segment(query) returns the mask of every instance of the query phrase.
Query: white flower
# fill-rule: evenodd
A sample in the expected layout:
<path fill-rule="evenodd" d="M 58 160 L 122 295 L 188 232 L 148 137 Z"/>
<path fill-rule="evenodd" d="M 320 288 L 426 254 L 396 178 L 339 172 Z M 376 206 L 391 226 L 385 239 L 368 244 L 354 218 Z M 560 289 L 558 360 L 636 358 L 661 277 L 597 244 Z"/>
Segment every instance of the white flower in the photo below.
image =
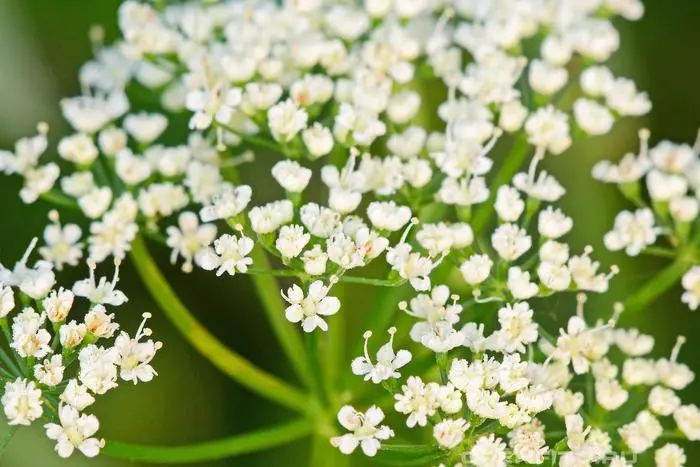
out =
<path fill-rule="evenodd" d="M 62 114 L 71 125 L 74 128 L 78 131 L 90 134 L 94 134 L 112 120 L 119 117 L 128 111 L 129 103 L 127 96 L 122 90 L 117 90 L 106 96 L 99 95 L 95 96 L 82 96 L 62 99 L 60 103 Z"/>
<path fill-rule="evenodd" d="M 26 379 L 19 378 L 14 381 L 9 381 L 5 383 L 3 396 L 0 400 L 3 406 L 5 415 L 7 417 L 9 425 L 24 425 L 28 426 L 35 420 L 42 416 L 43 412 L 42 401 L 42 392 L 37 387 L 35 383 Z"/>
<path fill-rule="evenodd" d="M 613 411 L 617 409 L 621 406 L 628 400 L 629 394 L 620 384 L 618 380 L 613 379 L 611 380 L 598 380 L 595 384 L 595 388 L 596 400 L 601 407 L 608 411 Z"/>
<path fill-rule="evenodd" d="M 91 437 L 99 430 L 99 423 L 97 417 L 90 415 L 81 414 L 73 407 L 69 405 L 61 405 L 59 408 L 59 416 L 60 424 L 50 423 L 45 425 L 47 437 L 57 442 L 55 449 L 60 457 L 65 458 L 70 457 L 76 448 L 80 451 L 87 457 L 94 457 L 98 455 L 100 450 L 105 444 L 104 440 Z"/>
<path fill-rule="evenodd" d="M 314 245 L 314 247 L 304 252 L 302 259 L 304 266 L 304 270 L 308 275 L 316 276 L 324 274 L 326 271 L 328 256 L 323 250 L 320 245 Z"/>
<path fill-rule="evenodd" d="M 20 291 L 26 294 L 33 299 L 38 300 L 47 296 L 55 283 L 55 275 L 52 270 L 52 264 L 45 261 L 38 261 L 33 268 L 27 267 L 27 262 L 38 240 L 35 237 L 31 242 L 20 261 L 16 263 L 12 270 L 6 268 L 0 263 L 0 284 L 10 286 L 19 287 Z"/>
<path fill-rule="evenodd" d="M 214 248 L 209 247 L 198 252 L 195 259 L 198 265 L 204 269 L 210 271 L 216 269 L 217 276 L 221 276 L 225 272 L 233 276 L 238 272 L 245 273 L 253 261 L 249 256 L 254 247 L 254 241 L 244 235 L 237 237 L 234 235 L 224 234 L 214 241 Z"/>
<path fill-rule="evenodd" d="M 291 99 L 289 99 L 271 107 L 267 112 L 268 122 L 271 134 L 275 140 L 282 143 L 286 143 L 290 141 L 302 130 L 306 127 L 308 118 L 307 112 Z"/>
<path fill-rule="evenodd" d="M 532 144 L 537 147 L 543 148 L 556 155 L 560 154 L 566 150 L 571 144 L 570 130 L 567 115 L 550 105 L 550 106 L 539 109 L 530 116 L 525 123 L 525 130 L 528 136 L 528 141 Z"/>
<path fill-rule="evenodd" d="M 79 381 L 95 394 L 103 394 L 117 386 L 117 362 L 119 357 L 118 349 L 111 347 L 109 348 L 99 347 L 95 345 L 89 345 L 80 350 L 78 358 L 80 364 Z"/>
<path fill-rule="evenodd" d="M 216 237 L 217 229 L 215 225 L 211 224 L 206 224 L 200 225 L 196 214 L 189 212 L 182 212 L 178 217 L 178 226 L 168 226 L 166 230 L 167 237 L 166 243 L 172 250 L 170 258 L 171 264 L 175 264 L 179 255 L 185 260 L 182 266 L 182 271 L 189 272 L 192 270 L 192 263 L 196 255 L 211 244 Z"/>
<path fill-rule="evenodd" d="M 183 186 L 174 184 L 170 182 L 155 183 L 148 186 L 148 188 L 140 190 L 138 196 L 138 206 L 140 210 L 146 217 L 153 218 L 158 216 L 167 217 L 173 214 L 186 206 L 189 202 L 189 198 Z"/>
<path fill-rule="evenodd" d="M 411 353 L 406 350 L 400 350 L 395 353 L 393 349 L 393 339 L 397 329 L 393 327 L 389 329 L 390 338 L 389 342 L 382 346 L 377 353 L 377 362 L 373 364 L 369 355 L 367 347 L 368 341 L 372 334 L 370 331 L 365 332 L 364 356 L 355 358 L 351 364 L 353 373 L 360 376 L 364 376 L 365 381 L 371 380 L 376 384 L 391 378 L 399 378 L 401 375 L 397 370 L 406 365 L 411 359 Z"/>
<path fill-rule="evenodd" d="M 664 202 L 685 195 L 688 188 L 688 183 L 684 177 L 680 175 L 665 173 L 653 168 L 647 175 L 646 180 L 649 195 L 653 201 Z"/>
<path fill-rule="evenodd" d="M 588 68 L 587 68 L 581 73 L 580 84 L 584 93 L 592 97 L 599 97 L 604 95 L 612 88 L 614 81 L 614 77 L 609 69 L 604 66 L 593 66 Z"/>
<path fill-rule="evenodd" d="M 502 259 L 509 261 L 513 261 L 517 259 L 530 249 L 532 244 L 532 240 L 525 230 L 514 224 L 501 224 L 494 232 L 491 237 L 491 242 L 493 247 Z"/>
<path fill-rule="evenodd" d="M 79 411 L 81 411 L 95 402 L 95 398 L 90 394 L 89 390 L 75 379 L 71 379 L 63 392 L 60 396 L 60 399 L 63 403 L 71 405 Z"/>
<path fill-rule="evenodd" d="M 119 269 L 120 261 L 116 260 L 114 274 L 110 283 L 105 276 L 101 277 L 97 283 L 95 280 L 95 273 L 96 265 L 91 262 L 88 263 L 89 269 L 89 278 L 77 281 L 73 286 L 72 291 L 77 297 L 84 297 L 94 304 L 106 304 L 114 306 L 120 306 L 128 300 L 125 294 L 121 291 L 115 288 L 119 280 Z"/>
<path fill-rule="evenodd" d="M 673 390 L 665 388 L 661 386 L 656 386 L 650 391 L 648 401 L 650 410 L 657 415 L 668 416 L 674 413 L 681 405 L 681 399 L 675 394 Z"/>
<path fill-rule="evenodd" d="M 63 379 L 64 371 L 65 369 L 61 355 L 53 355 L 50 359 L 46 359 L 41 363 L 35 365 L 33 369 L 35 377 L 39 383 L 48 386 L 57 386 Z"/>
<path fill-rule="evenodd" d="M 102 216 L 109 207 L 112 200 L 112 192 L 110 188 L 106 187 L 96 187 L 78 198 L 78 205 L 86 216 L 91 219 L 96 219 Z"/>
<path fill-rule="evenodd" d="M 486 436 L 481 436 L 476 442 L 469 452 L 469 458 L 471 463 L 476 467 L 506 467 L 506 444 L 500 438 L 496 438 L 494 434 Z"/>
<path fill-rule="evenodd" d="M 333 135 L 329 129 L 318 122 L 315 123 L 302 131 L 302 139 L 312 158 L 316 158 L 327 155 L 333 149 L 334 143 Z"/>
<path fill-rule="evenodd" d="M 521 300 L 528 299 L 538 294 L 539 288 L 536 283 L 530 282 L 530 273 L 523 271 L 518 267 L 509 267 L 508 272 L 507 287 L 515 299 Z"/>
<path fill-rule="evenodd" d="M 283 160 L 285 161 L 280 161 L 274 165 L 271 172 L 276 181 L 289 193 L 300 193 L 305 189 L 309 182 L 313 172 L 310 169 L 303 167 L 295 161 Z"/>
<path fill-rule="evenodd" d="M 692 441 L 696 441 L 700 440 L 700 409 L 694 405 L 685 405 L 680 407 L 673 413 L 673 417 L 678 427 L 688 440 Z"/>
<path fill-rule="evenodd" d="M 46 246 L 40 247 L 39 252 L 45 260 L 53 263 L 58 271 L 62 271 L 64 263 L 71 266 L 76 266 L 82 255 L 82 250 L 83 246 L 80 240 L 82 232 L 79 226 L 75 224 L 67 224 L 62 227 L 58 219 L 58 212 L 52 211 L 50 215 L 52 223 L 46 226 L 43 236 Z"/>
<path fill-rule="evenodd" d="M 157 350 L 163 345 L 150 339 L 140 343 L 141 338 L 151 335 L 151 330 L 145 327 L 146 321 L 151 317 L 150 313 L 144 313 L 142 322 L 135 335 L 132 339 L 126 332 L 122 332 L 115 340 L 114 347 L 119 353 L 116 363 L 120 368 L 120 377 L 126 381 L 132 381 L 136 385 L 139 381 L 150 382 L 157 373 L 150 364 Z"/>
<path fill-rule="evenodd" d="M 124 119 L 123 124 L 124 129 L 139 143 L 144 145 L 149 144 L 156 140 L 163 132 L 168 124 L 168 120 L 163 114 L 153 113 L 140 112 L 140 113 L 127 115 Z"/>
<path fill-rule="evenodd" d="M 656 451 L 654 456 L 655 462 L 657 467 L 684 467 L 687 459 L 683 448 L 673 443 L 668 443 Z"/>
<path fill-rule="evenodd" d="M 503 184 L 498 190 L 494 207 L 498 216 L 502 221 L 509 222 L 515 222 L 521 215 L 525 207 L 525 203 L 521 198 L 518 191 L 514 188 Z"/>
<path fill-rule="evenodd" d="M 555 209 L 551 206 L 547 206 L 547 208 L 540 212 L 538 219 L 538 230 L 540 234 L 549 239 L 557 239 L 569 232 L 573 226 L 573 220 L 567 216 L 559 209 Z"/>
<path fill-rule="evenodd" d="M 469 257 L 460 267 L 460 271 L 465 281 L 471 285 L 477 285 L 483 282 L 488 278 L 493 265 L 493 261 L 487 255 L 483 254 L 480 255 L 476 254 Z"/>
<path fill-rule="evenodd" d="M 411 210 L 406 206 L 400 206 L 391 200 L 387 202 L 371 202 L 367 209 L 367 215 L 374 227 L 381 230 L 385 230 L 391 232 L 397 231 L 407 224 L 411 218 Z"/>
<path fill-rule="evenodd" d="M 0 285 L 0 318 L 4 318 L 14 309 L 15 305 L 14 295 L 11 287 Z"/>
<path fill-rule="evenodd" d="M 489 341 L 494 343 L 495 348 L 505 353 L 521 352 L 525 352 L 525 345 L 530 344 L 536 341 L 538 337 L 538 325 L 532 322 L 533 311 L 529 306 L 527 302 L 520 302 L 513 305 L 508 304 L 499 310 L 498 317 L 500 328 L 490 336 Z"/>
<path fill-rule="evenodd" d="M 653 148 L 649 152 L 649 157 L 654 166 L 663 171 L 675 174 L 683 174 L 693 163 L 697 157 L 693 148 L 686 144 L 676 144 L 665 140 L 660 142 Z"/>
<path fill-rule="evenodd" d="M 653 244 L 656 240 L 658 230 L 655 226 L 654 215 L 650 209 L 644 208 L 633 213 L 628 211 L 623 211 L 616 216 L 614 228 L 604 236 L 604 242 L 606 247 L 613 251 L 625 249 L 626 253 L 631 256 L 636 256 L 646 247 Z"/>
<path fill-rule="evenodd" d="M 286 200 L 277 201 L 251 209 L 248 214 L 251 224 L 252 229 L 258 234 L 265 234 L 270 233 L 276 230 L 282 225 L 288 223 L 293 219 L 294 211 L 292 201 Z"/>
<path fill-rule="evenodd" d="M 510 445 L 517 458 L 529 464 L 542 464 L 549 449 L 546 444 L 544 427 L 538 420 L 531 423 L 517 428 L 509 433 Z"/>
<path fill-rule="evenodd" d="M 529 82 L 533 90 L 541 94 L 547 95 L 551 95 L 559 91 L 566 83 L 568 79 L 568 73 L 565 67 L 553 66 L 546 62 L 541 60 L 532 60 L 529 65 Z"/>
<path fill-rule="evenodd" d="M 622 439 L 632 452 L 638 454 L 643 452 L 652 447 L 657 438 L 663 433 L 663 428 L 656 418 L 649 412 L 645 410 L 638 413 L 634 421 L 619 428 L 618 431 Z"/>
<path fill-rule="evenodd" d="M 187 109 L 194 112 L 190 120 L 189 125 L 191 129 L 204 130 L 210 127 L 214 121 L 221 124 L 227 124 L 232 119 L 233 115 L 234 109 L 240 105 L 242 93 L 238 88 L 227 89 L 218 86 L 210 90 L 204 90 L 202 89 L 190 91 L 187 95 L 185 105 Z"/>
<path fill-rule="evenodd" d="M 464 438 L 465 431 L 469 428 L 470 424 L 462 418 L 456 419 L 448 419 L 440 422 L 435 425 L 433 431 L 433 436 L 441 447 L 452 449 L 459 445 Z"/>
<path fill-rule="evenodd" d="M 511 133 L 520 130 L 524 122 L 528 115 L 528 109 L 518 100 L 513 100 L 506 103 L 501 107 L 501 111 L 499 119 L 499 126 L 504 130 Z"/>
<path fill-rule="evenodd" d="M 288 320 L 293 323 L 297 323 L 301 322 L 303 330 L 308 333 L 314 331 L 317 327 L 324 331 L 328 331 L 328 326 L 323 317 L 332 315 L 338 312 L 340 308 L 340 302 L 336 297 L 328 296 L 329 289 L 320 280 L 312 283 L 309 287 L 306 296 L 301 288 L 295 284 L 287 290 L 287 294 L 282 293 L 282 296 L 289 304 L 285 311 L 285 315 Z"/>
<path fill-rule="evenodd" d="M 428 290 L 431 284 L 429 275 L 437 265 L 429 258 L 421 256 L 418 252 L 413 252 L 410 244 L 402 242 L 395 247 L 387 249 L 386 260 L 399 275 L 403 279 L 408 280 L 414 289 L 420 291 Z"/>
<path fill-rule="evenodd" d="M 61 139 L 58 145 L 57 150 L 59 154 L 62 158 L 79 166 L 89 166 L 98 157 L 98 150 L 93 141 L 92 137 L 84 134 L 78 133 Z"/>
<path fill-rule="evenodd" d="M 140 184 L 150 177 L 152 172 L 150 162 L 143 157 L 136 156 L 127 148 L 119 151 L 116 156 L 115 172 L 123 183 L 131 186 Z"/>
<path fill-rule="evenodd" d="M 247 185 L 241 185 L 235 188 L 230 185 L 225 185 L 212 196 L 210 204 L 203 207 L 200 211 L 200 216 L 203 222 L 209 222 L 221 219 L 227 219 L 235 216 L 241 213 L 247 206 L 251 199 L 252 193 L 251 187 Z"/>
<path fill-rule="evenodd" d="M 611 112 L 604 106 L 595 101 L 581 98 L 576 100 L 574 104 L 574 115 L 578 126 L 590 135 L 602 135 L 608 133 L 611 129 L 614 123 L 614 118 Z"/>
<path fill-rule="evenodd" d="M 303 227 L 299 225 L 285 225 L 280 228 L 279 234 L 275 244 L 275 246 L 282 256 L 282 257 L 287 259 L 297 257 L 310 240 L 310 234 L 305 232 Z"/>
<path fill-rule="evenodd" d="M 649 112 L 652 106 L 647 94 L 644 92 L 638 92 L 635 84 L 632 80 L 625 78 L 617 78 L 604 92 L 607 106 L 621 115 L 626 116 L 640 116 Z"/>
<path fill-rule="evenodd" d="M 341 425 L 353 433 L 348 433 L 341 436 L 331 438 L 331 444 L 336 447 L 344 454 L 351 454 L 359 445 L 365 455 L 372 457 L 375 455 L 381 446 L 380 442 L 389 439 L 394 436 L 394 432 L 386 425 L 379 426 L 384 417 L 382 410 L 376 406 L 372 406 L 364 413 L 356 411 L 352 406 L 343 406 L 338 413 L 338 420 Z"/>

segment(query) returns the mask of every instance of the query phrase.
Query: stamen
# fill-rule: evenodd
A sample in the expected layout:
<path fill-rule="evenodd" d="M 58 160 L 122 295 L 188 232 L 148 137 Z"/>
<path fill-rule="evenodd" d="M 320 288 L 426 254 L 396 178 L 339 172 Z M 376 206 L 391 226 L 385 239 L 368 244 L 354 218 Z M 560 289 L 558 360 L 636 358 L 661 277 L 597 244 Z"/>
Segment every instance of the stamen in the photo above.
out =
<path fill-rule="evenodd" d="M 676 363 L 678 356 L 683 345 L 686 341 L 686 340 L 685 336 L 680 335 L 682 336 L 678 336 L 676 343 L 673 348 L 672 351 L 670 359 L 671 362 Z"/>
<path fill-rule="evenodd" d="M 119 278 L 119 268 L 121 263 L 121 259 L 115 257 L 114 262 L 115 269 L 114 274 L 111 283 L 112 288 L 114 288 L 118 282 Z"/>
<path fill-rule="evenodd" d="M 406 240 L 413 226 L 418 224 L 420 222 L 418 218 L 417 217 L 413 217 L 408 225 L 404 230 L 399 243 L 406 243 Z"/>
<path fill-rule="evenodd" d="M 372 335 L 372 332 L 368 330 L 363 334 L 364 342 L 364 355 L 366 360 L 369 365 L 373 365 L 372 364 L 368 351 L 368 342 Z"/>
<path fill-rule="evenodd" d="M 497 127 L 493 132 L 491 139 L 487 143 L 487 144 L 482 147 L 481 151 L 477 154 L 477 159 L 484 157 L 489 154 L 503 133 L 503 130 Z"/>
<path fill-rule="evenodd" d="M 638 134 L 640 141 L 640 151 L 639 156 L 646 158 L 648 157 L 650 130 L 646 128 L 640 130 Z"/>
<path fill-rule="evenodd" d="M 621 315 L 624 311 L 624 307 L 623 303 L 619 302 L 615 302 L 613 306 L 613 315 L 611 319 L 613 321 L 617 323 L 618 322 Z"/>
<path fill-rule="evenodd" d="M 529 185 L 533 186 L 535 182 L 535 177 L 537 166 L 542 159 L 544 159 L 545 151 L 545 147 L 538 147 L 529 166 L 528 173 L 528 177 Z"/>
<path fill-rule="evenodd" d="M 612 265 L 610 269 L 610 272 L 605 276 L 607 280 L 610 280 L 620 272 L 619 267 L 616 265 Z"/>
<path fill-rule="evenodd" d="M 148 319 L 152 317 L 151 313 L 147 312 L 146 312 L 142 314 L 143 319 L 135 335 L 134 340 L 136 341 L 140 340 L 141 337 L 150 335 L 151 334 L 150 329 L 145 328 L 145 325 Z"/>
<path fill-rule="evenodd" d="M 46 135 L 47 134 L 49 130 L 49 126 L 48 123 L 42 121 L 37 124 L 37 129 L 38 133 L 42 135 Z"/>
<path fill-rule="evenodd" d="M 57 224 L 59 224 L 60 220 L 59 214 L 57 210 L 54 209 L 49 212 L 48 216 L 51 221 Z"/>
<path fill-rule="evenodd" d="M 29 257 L 36 246 L 38 241 L 38 237 L 34 237 L 31 241 L 23 256 L 22 257 L 19 262 L 20 265 L 25 266 L 29 258 Z"/>
<path fill-rule="evenodd" d="M 583 311 L 583 307 L 587 300 L 587 296 L 583 293 L 580 293 L 576 295 L 577 305 L 577 309 L 576 311 L 578 316 L 583 319 L 584 317 Z"/>

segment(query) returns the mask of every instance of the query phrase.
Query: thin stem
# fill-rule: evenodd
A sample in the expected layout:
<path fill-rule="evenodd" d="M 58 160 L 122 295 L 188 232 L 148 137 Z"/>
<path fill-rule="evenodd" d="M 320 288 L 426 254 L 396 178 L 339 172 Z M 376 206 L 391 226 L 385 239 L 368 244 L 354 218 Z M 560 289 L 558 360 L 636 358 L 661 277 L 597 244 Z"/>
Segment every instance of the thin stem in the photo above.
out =
<path fill-rule="evenodd" d="M 40 197 L 44 200 L 53 204 L 72 209 L 79 210 L 80 208 L 75 200 L 56 190 L 53 190 L 42 194 Z"/>
<path fill-rule="evenodd" d="M 648 255 L 661 257 L 674 259 L 678 256 L 678 252 L 670 249 L 659 247 L 650 246 L 642 250 L 641 253 Z"/>
<path fill-rule="evenodd" d="M 14 426 L 10 426 L 10 430 L 9 431 L 5 436 L 0 443 L 0 457 L 3 455 L 6 449 L 17 432 L 19 428 L 19 425 L 12 425 Z"/>
<path fill-rule="evenodd" d="M 325 393 L 325 388 L 323 380 L 323 376 L 320 365 L 320 355 L 318 341 L 319 337 L 318 332 L 314 331 L 315 332 L 305 333 L 305 338 L 307 346 L 307 353 L 309 361 L 309 365 L 312 381 L 312 389 L 318 401 L 323 405 L 327 405 L 328 400 Z"/>
<path fill-rule="evenodd" d="M 296 389 L 286 383 L 256 367 L 250 362 L 225 346 L 204 327 L 195 318 L 179 299 L 170 286 L 151 256 L 142 237 L 137 236 L 132 243 L 131 256 L 138 274 L 153 298 L 172 323 L 193 346 L 223 372 L 247 388 L 256 393 L 291 409 L 307 412 L 308 398 Z"/>
<path fill-rule="evenodd" d="M 262 148 L 269 149 L 276 152 L 283 152 L 283 148 L 271 139 L 270 140 L 253 135 L 247 134 L 236 130 L 230 127 L 216 123 L 223 129 L 237 136 L 242 140 L 251 144 Z"/>
<path fill-rule="evenodd" d="M 289 269 L 276 269 L 254 268 L 248 268 L 245 274 L 257 276 L 292 277 L 298 277 L 306 279 L 316 279 L 328 281 L 331 276 L 309 276 L 306 272 Z M 393 280 L 342 275 L 336 277 L 339 282 L 359 284 L 386 287 L 398 287 L 406 282 L 403 280 Z"/>
<path fill-rule="evenodd" d="M 285 307 L 280 295 L 281 289 L 279 284 L 274 277 L 267 275 L 260 275 L 251 277 L 253 284 L 276 336 L 289 359 L 296 373 L 308 387 L 311 381 L 309 370 L 306 364 L 307 360 L 304 346 L 297 330 L 286 320 L 284 312 Z M 253 264 L 258 265 L 262 270 L 272 270 L 268 257 L 262 249 L 255 247 L 251 253 Z"/>
<path fill-rule="evenodd" d="M 679 257 L 665 269 L 644 284 L 633 294 L 623 302 L 625 313 L 640 311 L 647 306 L 672 286 L 676 284 L 679 279 L 687 270 L 690 264 L 687 258 L 682 253 Z"/>
<path fill-rule="evenodd" d="M 168 464 L 189 464 L 220 459 L 263 450 L 295 441 L 304 437 L 312 431 L 312 424 L 306 420 L 298 420 L 276 426 L 215 441 L 186 446 L 148 446 L 112 441 L 108 441 L 103 449 L 102 453 L 113 458 L 123 459 L 133 462 L 142 462 Z"/>
<path fill-rule="evenodd" d="M 325 389 L 331 403 L 330 406 L 337 402 L 337 393 L 344 388 L 338 386 L 340 382 L 339 377 L 342 369 L 347 370 L 349 362 L 346 362 L 345 358 L 347 310 L 343 310 L 335 315 L 332 323 L 329 327 L 329 331 L 324 334 L 324 374 L 327 376 L 323 379 L 326 385 Z M 333 290 L 334 294 L 342 303 L 344 302 L 345 286 L 335 285 Z"/>

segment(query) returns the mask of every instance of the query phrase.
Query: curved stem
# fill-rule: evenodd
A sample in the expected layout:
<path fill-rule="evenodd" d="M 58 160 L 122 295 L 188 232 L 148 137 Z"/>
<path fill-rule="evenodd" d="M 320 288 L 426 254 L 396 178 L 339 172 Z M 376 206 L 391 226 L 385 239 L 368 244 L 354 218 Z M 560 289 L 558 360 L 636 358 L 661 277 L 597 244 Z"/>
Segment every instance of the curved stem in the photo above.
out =
<path fill-rule="evenodd" d="M 108 441 L 103 449 L 102 453 L 113 458 L 124 459 L 134 462 L 181 464 L 208 461 L 264 450 L 300 439 L 311 433 L 312 429 L 311 423 L 306 420 L 299 420 L 272 427 L 219 440 L 186 446 L 148 446 L 112 441 Z"/>
<path fill-rule="evenodd" d="M 626 299 L 623 304 L 625 312 L 636 312 L 644 308 L 671 287 L 676 284 L 679 279 L 687 270 L 690 264 L 686 258 L 682 254 L 665 269 L 644 284 L 633 294 Z"/>
<path fill-rule="evenodd" d="M 188 341 L 203 355 L 222 371 L 245 387 L 258 394 L 289 408 L 303 412 L 307 412 L 308 398 L 296 389 L 286 383 L 256 367 L 250 362 L 225 346 L 204 327 L 200 324 L 178 298 L 152 258 L 142 237 L 137 236 L 132 243 L 131 257 L 138 274 L 153 298 L 168 318 Z"/>
<path fill-rule="evenodd" d="M 287 321 L 284 313 L 285 307 L 280 294 L 281 289 L 279 284 L 273 276 L 265 275 L 251 276 L 251 279 L 275 334 L 297 374 L 308 387 L 311 383 L 311 376 L 308 368 L 306 355 L 302 341 L 296 328 Z M 268 257 L 262 249 L 255 247 L 251 253 L 252 263 L 267 271 L 272 269 Z"/>

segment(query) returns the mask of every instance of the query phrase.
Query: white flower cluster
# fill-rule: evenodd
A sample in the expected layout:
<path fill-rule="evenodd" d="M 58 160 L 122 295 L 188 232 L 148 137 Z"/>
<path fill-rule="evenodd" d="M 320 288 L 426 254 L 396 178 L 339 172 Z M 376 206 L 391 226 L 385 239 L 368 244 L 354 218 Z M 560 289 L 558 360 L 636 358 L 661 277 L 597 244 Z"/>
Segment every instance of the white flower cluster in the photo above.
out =
<path fill-rule="evenodd" d="M 145 326 L 150 313 L 144 313 L 143 322 L 133 337 L 120 329 L 113 313 L 108 313 L 108 307 L 118 307 L 127 302 L 127 297 L 117 287 L 119 276 L 119 261 L 115 262 L 114 278 L 95 278 L 95 265 L 91 264 L 89 278 L 76 282 L 71 289 L 57 287 L 52 263 L 41 260 L 30 266 L 30 256 L 37 242 L 35 238 L 22 259 L 9 269 L 0 264 L 0 326 L 7 340 L 8 350 L 0 350 L 3 394 L 0 400 L 9 425 L 30 425 L 38 420 L 46 420 L 46 435 L 56 442 L 56 450 L 60 457 L 68 457 L 77 449 L 88 457 L 97 456 L 105 441 L 95 437 L 100 423 L 96 416 L 83 412 L 95 402 L 96 396 L 104 394 L 118 386 L 119 380 L 135 383 L 151 381 L 157 373 L 150 364 L 161 344 L 149 338 L 151 330 Z M 78 226 L 68 224 L 63 230 L 70 232 Z M 87 306 L 80 305 L 81 299 Z"/>
<path fill-rule="evenodd" d="M 155 374 L 149 363 L 160 343 L 140 340 L 151 332 L 142 327 L 133 339 L 122 332 L 111 347 L 97 347 L 96 339 L 112 337 L 118 327 L 104 308 L 125 302 L 115 280 L 94 282 L 94 267 L 112 257 L 118 265 L 141 235 L 167 246 L 185 273 L 197 267 L 227 277 L 241 274 L 283 276 L 297 281 L 280 288 L 286 319 L 314 339 L 331 327 L 342 306 L 335 289 L 345 282 L 413 290 L 415 297 L 390 303 L 416 321 L 408 333 L 400 333 L 398 320 L 374 358 L 369 351 L 370 330 L 364 333 L 364 354 L 352 360 L 351 372 L 391 392 L 394 407 L 410 428 L 427 429 L 432 435 L 431 458 L 453 466 L 502 467 L 511 462 L 541 464 L 552 455 L 565 467 L 584 467 L 615 454 L 648 452 L 666 432 L 659 419 L 672 416 L 683 438 L 699 440 L 700 409 L 681 403 L 677 395 L 695 376 L 675 358 L 651 360 L 653 338 L 634 330 L 613 329 L 612 323 L 586 323 L 580 298 L 578 312 L 555 339 L 536 320 L 537 300 L 564 292 L 605 292 L 618 267 L 602 273 L 588 246 L 579 255 L 564 240 L 574 221 L 556 206 L 566 189 L 541 166 L 585 135 L 607 134 L 617 118 L 643 115 L 652 108 L 648 96 L 629 79 L 615 76 L 603 63 L 620 47 L 613 19 L 639 20 L 645 10 L 640 0 L 366 0 L 359 2 L 310 0 L 193 2 L 158 7 L 128 0 L 119 9 L 120 38 L 113 45 L 94 44 L 98 55 L 80 70 L 81 95 L 61 101 L 62 113 L 75 132 L 58 141 L 60 162 L 39 163 L 48 148 L 46 124 L 39 124 L 37 135 L 19 140 L 13 152 L 0 150 L 0 171 L 24 178 L 21 199 L 28 204 L 40 198 L 82 212 L 87 228 L 63 224 L 53 212 L 39 252 L 45 260 L 28 269 L 26 256 L 14 270 L 0 273 L 4 316 L 15 307 L 11 287 L 18 287 L 29 304 L 5 325 L 19 365 L 15 376 L 9 363 L 3 406 L 12 423 L 27 423 L 54 409 L 47 431 L 65 457 L 76 447 L 89 456 L 98 453 L 97 420 L 80 412 L 118 380 L 147 381 Z M 600 163 L 593 176 L 618 185 L 639 211 L 621 213 L 604 242 L 608 248 L 638 254 L 666 235 L 675 251 L 667 254 L 693 265 L 699 177 L 698 149 L 664 142 L 648 151 L 644 132 L 641 154 L 626 156 L 619 165 Z M 373 457 L 394 434 L 378 404 L 363 412 L 337 403 L 338 421 L 349 433 L 332 437 L 331 444 L 347 455 L 358 449 Z M 53 269 L 88 263 L 92 277 L 68 290 L 53 291 Z M 684 301 L 695 309 L 700 303 L 700 267 L 694 266 L 683 279 Z M 683 466 L 686 457 L 679 445 L 667 444 L 655 451 L 657 466 Z M 255 160 L 270 160 L 272 183 L 252 183 L 258 176 L 238 173 Z M 92 303 L 83 323 L 64 323 L 75 294 Z M 139 87 L 159 102 L 160 111 L 137 109 L 129 95 Z M 413 371 L 425 354 L 437 364 L 438 373 Z M 79 362 L 78 377 L 62 384 L 64 364 Z M 402 334 L 409 334 L 412 350 L 395 349 Z M 508 158 L 498 159 L 505 140 L 513 146 Z M 169 131 L 183 136 L 176 146 L 169 143 Z M 363 277 L 363 271 L 384 271 L 383 277 Z M 185 111 L 187 123 L 169 116 Z M 629 465 L 618 455 L 610 465 Z M 644 176 L 650 202 L 641 194 Z"/>
<path fill-rule="evenodd" d="M 627 255 L 634 256 L 644 253 L 669 257 L 677 259 L 685 269 L 681 282 L 685 291 L 680 299 L 693 311 L 700 305 L 700 268 L 695 246 L 700 233 L 695 225 L 700 207 L 698 197 L 700 186 L 700 141 L 691 146 L 663 140 L 650 149 L 648 143 L 650 135 L 647 130 L 642 130 L 639 135 L 641 140 L 641 148 L 638 155 L 627 153 L 617 164 L 606 161 L 598 163 L 593 170 L 593 176 L 600 181 L 617 185 L 620 191 L 635 207 L 634 211 L 621 211 L 615 219 L 614 228 L 603 237 L 606 247 L 611 250 L 624 250 Z"/>

